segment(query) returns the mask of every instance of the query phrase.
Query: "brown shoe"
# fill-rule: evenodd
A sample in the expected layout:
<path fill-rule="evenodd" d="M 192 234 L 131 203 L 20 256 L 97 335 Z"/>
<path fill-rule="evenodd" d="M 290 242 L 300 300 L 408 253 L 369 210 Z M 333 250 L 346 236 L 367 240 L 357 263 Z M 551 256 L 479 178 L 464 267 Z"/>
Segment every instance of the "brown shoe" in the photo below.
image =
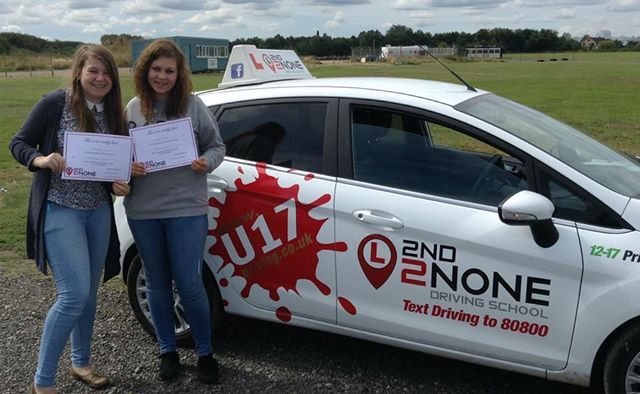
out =
<path fill-rule="evenodd" d="M 41 388 L 39 391 L 36 387 L 35 383 L 32 383 L 31 388 L 31 393 L 33 394 L 46 393 L 50 393 L 55 394 L 55 390 L 53 386 L 49 387 Z"/>
<path fill-rule="evenodd" d="M 110 384 L 110 378 L 94 370 L 84 375 L 81 375 L 72 368 L 70 368 L 70 375 L 74 378 L 81 381 L 86 384 L 93 389 L 98 389 L 106 386 Z"/>

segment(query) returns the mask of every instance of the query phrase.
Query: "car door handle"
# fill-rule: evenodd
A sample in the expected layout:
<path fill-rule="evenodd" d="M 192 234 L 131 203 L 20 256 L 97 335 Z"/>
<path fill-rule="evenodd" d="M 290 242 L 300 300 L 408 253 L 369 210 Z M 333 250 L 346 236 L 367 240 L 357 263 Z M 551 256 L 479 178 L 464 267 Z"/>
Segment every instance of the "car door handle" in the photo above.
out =
<path fill-rule="evenodd" d="M 209 178 L 207 180 L 207 185 L 209 189 L 213 192 L 218 193 L 220 193 L 228 188 L 228 184 L 224 179 L 218 178 L 213 179 Z"/>
<path fill-rule="evenodd" d="M 385 212 L 380 211 L 368 210 L 357 210 L 353 212 L 354 217 L 360 221 L 379 226 L 391 228 L 395 229 L 399 229 L 404 227 L 402 220 L 392 215 Z"/>

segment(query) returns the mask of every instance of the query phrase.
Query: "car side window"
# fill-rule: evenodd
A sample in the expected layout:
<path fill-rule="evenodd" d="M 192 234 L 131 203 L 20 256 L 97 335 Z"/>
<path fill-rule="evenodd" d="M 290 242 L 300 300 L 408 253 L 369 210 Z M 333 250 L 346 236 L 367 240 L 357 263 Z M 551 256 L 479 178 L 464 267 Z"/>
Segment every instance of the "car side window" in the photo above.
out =
<path fill-rule="evenodd" d="M 324 132 L 326 120 L 327 104 L 316 102 L 296 102 L 287 103 L 257 104 L 224 109 L 218 120 L 221 136 L 227 147 L 227 156 L 318 173 L 322 172 Z"/>
<path fill-rule="evenodd" d="M 416 116 L 384 109 L 354 106 L 351 113 L 352 129 L 352 147 L 354 178 L 361 181 L 468 201 L 497 206 L 502 200 L 518 191 L 528 188 L 521 161 L 492 146 L 461 132 Z"/>
<path fill-rule="evenodd" d="M 590 196 L 575 186 L 570 186 L 570 183 L 563 180 L 548 173 L 547 171 L 541 170 L 538 175 L 540 188 L 541 193 L 551 200 L 555 207 L 553 216 L 559 218 L 586 224 L 611 228 L 622 228 L 620 222 L 615 218 L 615 214 L 608 212 Z"/>

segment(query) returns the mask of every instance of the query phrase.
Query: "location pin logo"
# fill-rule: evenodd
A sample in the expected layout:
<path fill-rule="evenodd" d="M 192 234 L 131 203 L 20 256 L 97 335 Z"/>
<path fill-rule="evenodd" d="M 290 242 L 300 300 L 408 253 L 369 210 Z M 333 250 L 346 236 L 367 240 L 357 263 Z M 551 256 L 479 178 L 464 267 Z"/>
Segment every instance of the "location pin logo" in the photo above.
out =
<path fill-rule="evenodd" d="M 387 237 L 377 234 L 373 234 L 364 238 L 360 243 L 358 249 L 358 259 L 361 267 L 366 277 L 375 289 L 380 288 L 389 278 L 395 267 L 397 259 L 397 252 L 392 242 Z"/>
<path fill-rule="evenodd" d="M 65 171 L 68 176 L 69 176 L 73 173 L 73 169 L 71 167 L 67 167 L 66 169 L 65 167 Z"/>
<path fill-rule="evenodd" d="M 275 73 L 276 73 L 276 65 L 272 59 L 266 54 L 262 54 L 262 59 L 267 66 Z"/>

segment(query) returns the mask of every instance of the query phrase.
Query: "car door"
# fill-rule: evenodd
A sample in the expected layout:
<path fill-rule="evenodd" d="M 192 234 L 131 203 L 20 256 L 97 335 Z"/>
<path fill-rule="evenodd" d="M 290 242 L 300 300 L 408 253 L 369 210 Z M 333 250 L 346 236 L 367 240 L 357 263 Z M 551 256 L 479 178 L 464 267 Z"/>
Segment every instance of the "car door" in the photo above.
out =
<path fill-rule="evenodd" d="M 336 117 L 335 104 L 330 100 L 310 100 L 305 101 L 285 100 L 251 102 L 223 106 L 217 110 L 218 122 L 227 150 L 225 161 L 208 179 L 211 196 L 210 203 L 214 225 L 209 232 L 215 236 L 209 249 L 209 257 L 216 270 L 225 308 L 229 311 L 244 314 L 255 314 L 249 306 L 275 312 L 280 321 L 288 321 L 293 317 L 303 317 L 335 323 L 335 261 L 333 207 L 335 180 L 335 156 L 324 154 L 324 145 L 335 139 Z"/>
<path fill-rule="evenodd" d="M 531 160 L 518 151 L 458 122 L 400 107 L 364 101 L 350 101 L 341 103 L 341 126 L 347 137 L 340 139 L 341 155 L 350 159 L 340 167 L 350 169 L 341 173 L 336 189 L 336 240 L 347 242 L 348 250 L 337 255 L 338 314 L 339 325 L 417 344 L 545 368 L 560 369 L 566 364 L 577 306 L 582 265 L 577 229 L 572 222 L 559 220 L 555 224 L 560 236 L 556 244 L 546 249 L 537 245 L 528 227 L 509 226 L 500 221 L 496 209 L 502 200 L 520 190 L 532 189 Z"/>

